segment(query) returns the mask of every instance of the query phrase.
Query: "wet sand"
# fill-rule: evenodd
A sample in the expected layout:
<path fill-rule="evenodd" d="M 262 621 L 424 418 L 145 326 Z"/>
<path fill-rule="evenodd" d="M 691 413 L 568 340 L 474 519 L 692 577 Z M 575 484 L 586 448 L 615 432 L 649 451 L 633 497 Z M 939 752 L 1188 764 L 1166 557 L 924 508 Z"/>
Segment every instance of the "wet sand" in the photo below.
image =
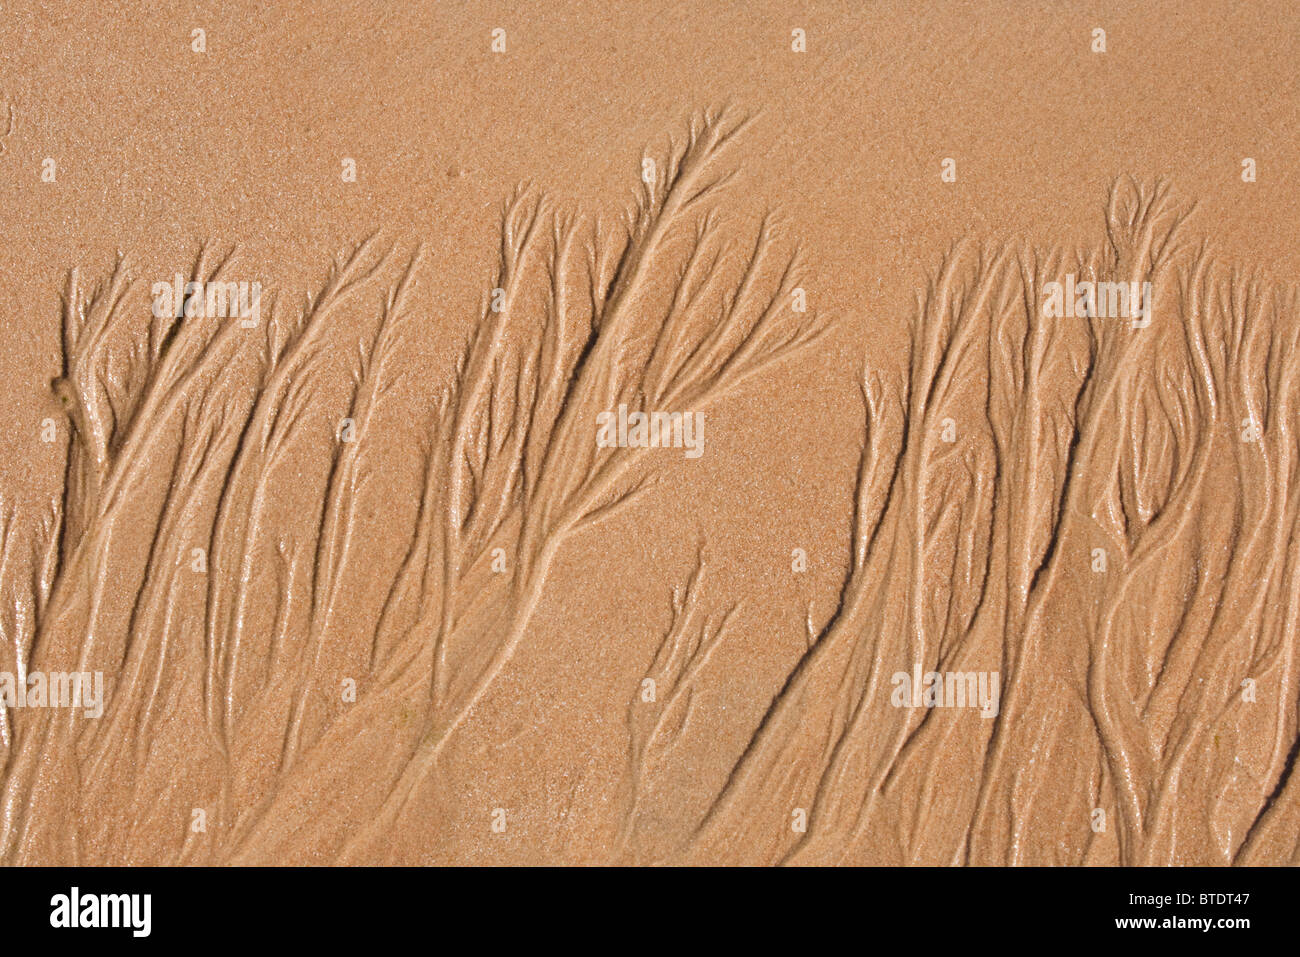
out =
<path fill-rule="evenodd" d="M 935 4 L 676 4 L 667 10 L 490 4 L 386 12 L 347 2 L 275 11 L 18 5 L 0 23 L 0 209 L 7 224 L 0 308 L 10 331 L 0 432 L 2 858 L 6 863 L 1291 864 L 1298 842 L 1296 561 L 1297 381 L 1296 15 L 1281 6 Z"/>

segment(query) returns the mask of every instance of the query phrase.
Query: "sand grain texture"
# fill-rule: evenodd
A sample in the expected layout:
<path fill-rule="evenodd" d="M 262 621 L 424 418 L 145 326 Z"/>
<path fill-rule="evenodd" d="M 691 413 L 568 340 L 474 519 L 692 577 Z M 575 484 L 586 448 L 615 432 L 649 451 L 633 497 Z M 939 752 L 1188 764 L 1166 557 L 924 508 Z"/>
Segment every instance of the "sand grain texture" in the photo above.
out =
<path fill-rule="evenodd" d="M 1281 5 L 1189 11 L 1172 4 L 1028 11 L 1021 5 L 824 4 L 796 15 L 776 4 L 677 3 L 670 15 L 576 4 L 373 11 L 348 3 L 265 12 L 162 10 L 132 33 L 130 7 L 7 10 L 0 28 L 0 173 L 9 228 L 0 295 L 11 331 L 0 496 L 0 679 L 102 674 L 100 709 L 0 698 L 0 860 L 12 864 L 1289 864 L 1300 858 L 1300 579 L 1300 296 L 1295 220 L 1296 16 Z M 239 312 L 238 283 L 263 288 L 257 307 Z M 237 304 L 214 316 L 213 289 Z"/>

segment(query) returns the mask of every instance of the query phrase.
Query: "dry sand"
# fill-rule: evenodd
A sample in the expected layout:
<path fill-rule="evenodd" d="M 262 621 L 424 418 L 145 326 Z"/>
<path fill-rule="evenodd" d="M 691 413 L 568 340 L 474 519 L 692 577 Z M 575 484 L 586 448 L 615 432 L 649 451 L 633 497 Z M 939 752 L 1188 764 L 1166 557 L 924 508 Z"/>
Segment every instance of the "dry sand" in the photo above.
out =
<path fill-rule="evenodd" d="M 1296 72 L 1300 14 L 1283 3 L 845 3 L 503 4 L 242 4 L 7 4 L 0 16 L 0 211 L 6 224 L 0 306 L 8 331 L 0 425 L 1 860 L 8 863 L 605 863 L 1274 864 L 1299 858 L 1300 550 L 1300 341 Z M 263 290 L 258 309 L 222 308 L 228 282 Z M 90 676 L 74 708 L 68 674 Z"/>

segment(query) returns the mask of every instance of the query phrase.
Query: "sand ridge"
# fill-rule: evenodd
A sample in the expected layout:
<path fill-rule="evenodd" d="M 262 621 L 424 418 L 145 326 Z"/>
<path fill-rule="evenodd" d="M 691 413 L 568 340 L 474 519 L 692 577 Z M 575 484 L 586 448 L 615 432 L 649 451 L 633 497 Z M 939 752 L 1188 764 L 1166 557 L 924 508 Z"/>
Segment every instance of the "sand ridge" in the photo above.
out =
<path fill-rule="evenodd" d="M 1276 10 L 1235 15 L 1212 42 L 1150 10 L 1020 15 L 1013 5 L 983 4 L 987 32 L 971 35 L 953 12 L 832 4 L 797 22 L 771 5 L 680 4 L 681 24 L 563 5 L 547 20 L 525 10 L 411 11 L 378 22 L 368 51 L 346 36 L 370 14 L 347 3 L 235 32 L 226 20 L 169 13 L 135 40 L 101 48 L 67 16 L 21 15 L 7 31 L 72 40 L 82 70 L 58 81 L 26 50 L 0 85 L 0 168 L 14 185 L 8 309 L 15 330 L 1 515 L 0 858 L 7 863 L 1278 864 L 1296 860 L 1298 720 L 1295 587 L 1297 339 L 1287 162 L 1268 131 L 1295 113 L 1293 90 L 1234 112 L 1224 104 L 1288 53 Z M 1171 110 L 1176 82 L 1133 71 L 1145 54 L 1195 51 L 1205 75 L 1225 76 L 1217 42 L 1239 55 L 1226 93 L 1197 92 L 1204 113 Z M 97 94 L 168 87 L 155 120 L 122 97 L 100 101 L 91 128 L 61 101 L 92 82 Z M 143 142 L 169 144 L 192 105 L 205 148 L 166 157 Z M 251 140 L 213 102 L 282 116 Z M 1058 115 L 1077 117 L 1087 149 L 1049 133 Z M 39 707 L 6 686 L 56 689 Z M 166 65 L 143 49 L 153 39 L 176 48 Z M 1145 135 L 1115 123 L 1150 111 Z"/>

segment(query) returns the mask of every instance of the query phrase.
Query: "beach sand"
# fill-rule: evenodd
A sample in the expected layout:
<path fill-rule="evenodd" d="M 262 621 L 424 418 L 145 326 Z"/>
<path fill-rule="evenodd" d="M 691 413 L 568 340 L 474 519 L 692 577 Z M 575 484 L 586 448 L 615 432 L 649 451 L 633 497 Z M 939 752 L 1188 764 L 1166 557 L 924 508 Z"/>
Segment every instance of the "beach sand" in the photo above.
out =
<path fill-rule="evenodd" d="M 4 228 L 0 429 L 2 676 L 103 675 L 102 711 L 5 699 L 0 859 L 7 863 L 158 864 L 1266 864 L 1295 863 L 1300 839 L 1296 518 L 1300 507 L 1297 92 L 1300 14 L 1279 3 L 914 3 L 428 4 L 380 13 L 361 3 L 231 4 L 15 4 L 0 18 L 0 215 Z"/>

